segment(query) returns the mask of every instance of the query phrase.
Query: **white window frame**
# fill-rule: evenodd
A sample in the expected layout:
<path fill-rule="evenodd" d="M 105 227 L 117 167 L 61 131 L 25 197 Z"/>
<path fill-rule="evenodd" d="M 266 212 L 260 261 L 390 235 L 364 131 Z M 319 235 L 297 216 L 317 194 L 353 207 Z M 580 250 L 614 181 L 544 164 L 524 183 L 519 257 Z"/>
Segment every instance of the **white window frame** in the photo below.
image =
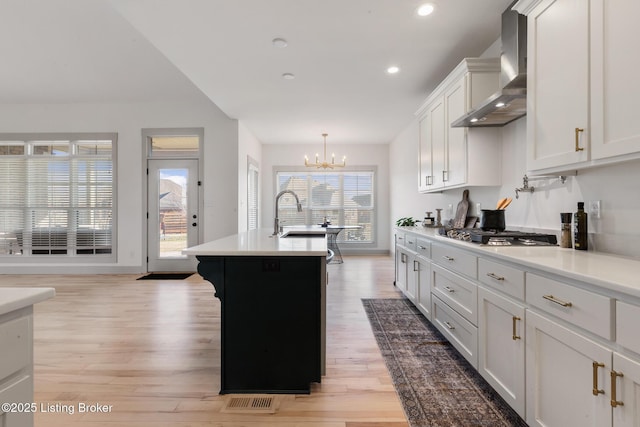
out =
<path fill-rule="evenodd" d="M 260 227 L 260 213 L 259 186 L 260 182 L 259 178 L 260 176 L 259 165 L 257 161 L 251 157 L 247 155 L 247 230 L 252 230 Z"/>
<path fill-rule="evenodd" d="M 0 209 L 23 210 L 22 234 L 18 240 L 16 230 L 4 230 L 6 234 L 0 235 L 1 239 L 10 239 L 15 251 L 4 251 L 0 256 L 0 263 L 111 263 L 116 261 L 117 247 L 116 243 L 117 229 L 116 219 L 117 205 L 116 185 L 117 133 L 0 133 L 0 142 L 20 142 L 24 144 L 25 150 L 22 156 L 27 170 L 22 189 L 25 195 L 25 204 L 9 206 L 0 206 Z M 86 154 L 78 151 L 78 147 L 87 142 L 91 144 L 94 141 L 110 141 L 110 157 L 107 161 L 111 162 L 111 197 L 110 206 L 103 207 L 89 206 L 81 206 L 79 197 L 82 184 L 73 180 L 73 169 L 81 159 L 106 159 L 102 156 Z M 48 156 L 56 162 L 68 162 L 69 178 L 57 188 L 64 193 L 68 192 L 67 198 L 63 197 L 56 203 L 65 203 L 53 206 L 49 200 L 46 205 L 35 203 L 30 198 L 30 176 L 28 170 L 30 161 L 45 160 Z M 37 211 L 46 212 L 47 210 L 65 212 L 67 225 L 63 232 L 45 235 L 49 242 L 48 249 L 33 247 L 31 233 L 38 228 L 29 224 Z M 91 217 L 102 214 L 102 218 L 106 217 L 110 223 L 110 233 L 101 235 L 96 228 L 91 245 L 79 246 L 78 233 L 81 229 L 76 222 L 77 217 L 83 212 Z M 34 147 L 43 145 L 44 142 L 62 141 L 70 147 L 67 155 L 34 155 Z M 65 245 L 55 246 L 56 236 L 64 236 Z M 108 238 L 108 244 L 101 247 L 99 241 Z M 109 253 L 104 253 L 106 249 L 110 249 Z M 20 239 L 24 239 L 20 245 Z"/>

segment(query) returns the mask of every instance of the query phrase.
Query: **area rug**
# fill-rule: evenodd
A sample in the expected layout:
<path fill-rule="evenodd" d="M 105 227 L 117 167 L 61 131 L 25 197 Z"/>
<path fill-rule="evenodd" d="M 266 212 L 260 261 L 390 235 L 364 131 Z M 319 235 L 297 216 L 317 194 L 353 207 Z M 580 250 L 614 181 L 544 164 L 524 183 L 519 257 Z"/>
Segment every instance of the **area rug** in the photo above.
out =
<path fill-rule="evenodd" d="M 411 427 L 526 426 L 524 422 L 425 317 L 406 299 L 363 299 L 362 301 L 376 339 Z"/>
<path fill-rule="evenodd" d="M 183 280 L 189 277 L 195 273 L 188 272 L 190 273 L 150 273 L 144 276 L 138 278 L 137 280 Z"/>

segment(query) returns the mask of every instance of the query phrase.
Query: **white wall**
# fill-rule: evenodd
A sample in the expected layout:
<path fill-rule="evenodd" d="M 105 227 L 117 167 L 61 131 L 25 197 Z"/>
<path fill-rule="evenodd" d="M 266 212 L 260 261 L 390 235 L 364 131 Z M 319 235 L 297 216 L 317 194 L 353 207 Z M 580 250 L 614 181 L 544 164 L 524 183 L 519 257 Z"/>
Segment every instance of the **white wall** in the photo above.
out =
<path fill-rule="evenodd" d="M 264 173 L 261 166 L 262 150 L 262 146 L 260 142 L 240 120 L 238 123 L 238 215 L 238 227 L 237 232 L 242 232 L 248 229 L 247 203 L 248 187 L 248 155 L 259 164 L 259 177 Z M 261 200 L 261 196 L 259 193 L 258 202 L 259 209 L 262 209 Z M 258 222 L 259 229 L 261 219 L 259 215 Z"/>
<path fill-rule="evenodd" d="M 224 236 L 237 229 L 238 215 L 238 128 L 237 121 L 230 119 L 212 103 L 203 97 L 202 101 L 186 103 L 112 104 L 15 105 L 0 105 L 0 132 L 117 132 L 117 260 L 115 264 L 76 265 L 71 267 L 44 263 L 30 266 L 2 264 L 2 273 L 39 273 L 74 272 L 107 273 L 128 272 L 137 273 L 146 271 L 145 252 L 146 201 L 143 197 L 143 187 L 146 183 L 146 176 L 143 169 L 144 157 L 141 128 L 204 127 L 204 172 L 203 193 L 205 210 L 201 215 L 205 241 Z"/>
<path fill-rule="evenodd" d="M 389 186 L 390 179 L 388 155 L 388 145 L 372 144 L 337 145 L 333 144 L 328 147 L 330 152 L 335 152 L 337 158 L 347 156 L 347 171 L 350 166 L 377 166 L 377 215 L 378 223 L 376 245 L 370 252 L 388 252 L 390 245 L 390 231 Z M 273 166 L 292 166 L 299 167 L 304 165 L 304 157 L 306 153 L 312 159 L 316 152 L 322 152 L 322 145 L 320 141 L 317 146 L 311 145 L 267 144 L 262 147 L 261 181 L 262 185 L 262 225 L 268 227 L 273 223 L 275 195 Z M 346 248 L 343 253 L 354 253 Z"/>

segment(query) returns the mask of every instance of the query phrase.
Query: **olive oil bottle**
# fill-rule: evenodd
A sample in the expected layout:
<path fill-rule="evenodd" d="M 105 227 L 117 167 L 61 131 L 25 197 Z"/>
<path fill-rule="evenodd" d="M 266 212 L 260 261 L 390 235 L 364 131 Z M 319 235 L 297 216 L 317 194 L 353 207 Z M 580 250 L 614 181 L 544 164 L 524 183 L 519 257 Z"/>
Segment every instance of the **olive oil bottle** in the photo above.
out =
<path fill-rule="evenodd" d="M 574 216 L 574 249 L 579 250 L 588 250 L 588 235 L 587 218 L 587 214 L 584 210 L 584 202 L 577 202 L 578 209 Z"/>

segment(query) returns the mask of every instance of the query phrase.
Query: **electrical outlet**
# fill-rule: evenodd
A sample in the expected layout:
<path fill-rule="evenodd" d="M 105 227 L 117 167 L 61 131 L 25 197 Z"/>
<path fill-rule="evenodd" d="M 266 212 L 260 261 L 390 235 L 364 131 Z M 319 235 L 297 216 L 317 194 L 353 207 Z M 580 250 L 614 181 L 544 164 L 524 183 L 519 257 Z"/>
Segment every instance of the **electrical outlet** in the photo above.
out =
<path fill-rule="evenodd" d="M 589 208 L 588 212 L 592 219 L 600 219 L 601 217 L 601 203 L 600 199 L 595 201 L 590 201 L 589 204 Z"/>
<path fill-rule="evenodd" d="M 475 212 L 478 217 L 481 213 L 481 202 L 480 204 L 479 202 L 475 204 L 476 209 Z"/>

